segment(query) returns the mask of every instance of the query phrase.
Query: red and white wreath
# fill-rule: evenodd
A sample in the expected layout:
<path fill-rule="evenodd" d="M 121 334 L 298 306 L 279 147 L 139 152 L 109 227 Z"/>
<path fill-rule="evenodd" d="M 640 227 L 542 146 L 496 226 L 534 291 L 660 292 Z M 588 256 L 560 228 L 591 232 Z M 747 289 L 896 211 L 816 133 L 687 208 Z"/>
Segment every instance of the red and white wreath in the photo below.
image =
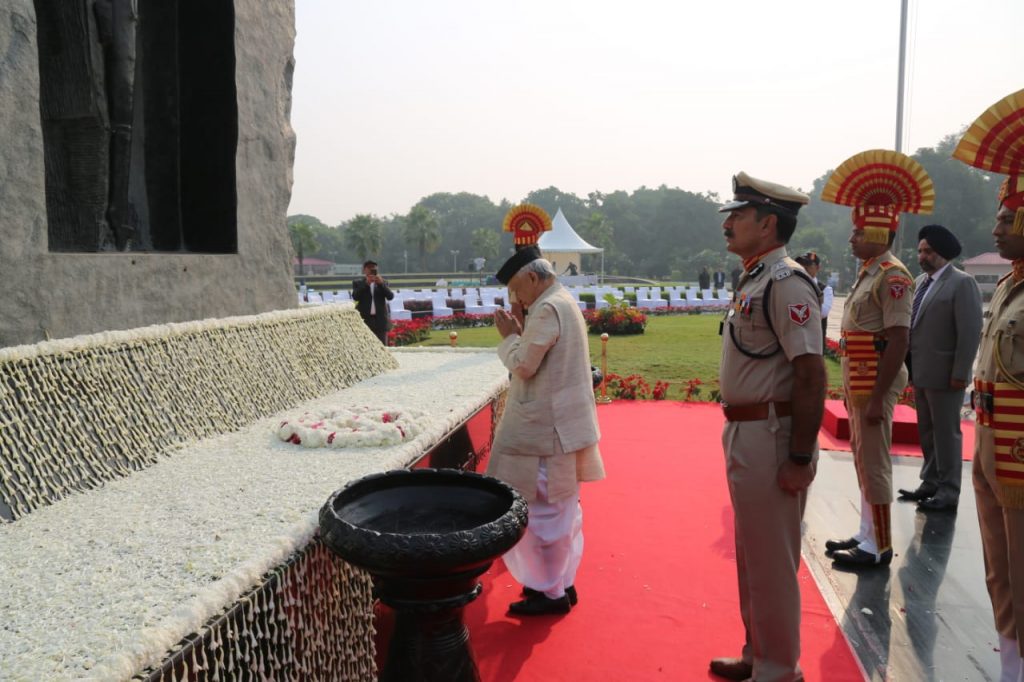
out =
<path fill-rule="evenodd" d="M 309 448 L 333 448 L 386 447 L 395 445 L 414 439 L 422 430 L 419 425 L 427 418 L 426 413 L 408 409 L 397 410 L 363 406 L 351 408 L 332 408 L 303 413 L 300 417 L 283 420 L 277 430 L 277 436 L 282 441 Z"/>

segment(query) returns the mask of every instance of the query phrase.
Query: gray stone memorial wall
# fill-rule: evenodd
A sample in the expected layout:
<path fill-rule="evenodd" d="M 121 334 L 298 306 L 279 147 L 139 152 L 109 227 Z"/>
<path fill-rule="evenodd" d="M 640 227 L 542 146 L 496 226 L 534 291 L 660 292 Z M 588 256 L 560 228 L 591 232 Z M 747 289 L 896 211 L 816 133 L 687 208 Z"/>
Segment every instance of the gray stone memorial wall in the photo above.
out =
<path fill-rule="evenodd" d="M 294 38 L 294 0 L 11 0 L 0 7 L 0 169 L 0 283 L 0 346 L 169 322 L 258 313 L 297 305 L 291 275 L 292 252 L 285 221 L 291 188 L 295 138 L 289 122 Z"/>

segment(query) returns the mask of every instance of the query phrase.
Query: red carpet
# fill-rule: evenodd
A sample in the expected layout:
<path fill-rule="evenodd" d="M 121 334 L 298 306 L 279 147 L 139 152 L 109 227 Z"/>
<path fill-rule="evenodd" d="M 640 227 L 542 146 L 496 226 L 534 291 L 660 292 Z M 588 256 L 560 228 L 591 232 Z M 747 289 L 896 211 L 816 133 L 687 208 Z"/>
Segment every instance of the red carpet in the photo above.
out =
<path fill-rule="evenodd" d="M 613 681 L 617 682 L 662 680 L 683 681 L 716 679 L 707 672 L 708 659 L 721 655 L 739 655 L 743 632 L 739 615 L 732 522 L 720 437 L 722 421 L 720 406 L 696 403 L 618 401 L 598 408 L 603 436 L 601 446 L 609 478 L 583 486 L 585 553 L 577 582 L 581 603 L 567 616 L 515 620 L 504 615 L 509 602 L 516 600 L 519 589 L 499 560 L 484 579 L 484 594 L 465 610 L 482 679 L 488 682 Z M 855 659 L 808 572 L 802 566 L 800 578 L 803 589 L 802 663 L 807 681 L 850 682 L 863 680 Z"/>

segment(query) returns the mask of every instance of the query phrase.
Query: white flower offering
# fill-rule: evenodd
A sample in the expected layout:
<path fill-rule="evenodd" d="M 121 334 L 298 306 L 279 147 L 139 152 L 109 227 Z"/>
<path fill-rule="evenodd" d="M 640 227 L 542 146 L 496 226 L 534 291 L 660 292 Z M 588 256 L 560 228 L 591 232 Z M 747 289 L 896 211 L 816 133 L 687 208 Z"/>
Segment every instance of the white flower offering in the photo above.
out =
<path fill-rule="evenodd" d="M 282 421 L 277 429 L 277 435 L 280 440 L 307 448 L 338 448 L 385 447 L 399 444 L 414 438 L 421 432 L 423 423 L 430 418 L 426 412 L 407 408 L 399 410 L 365 406 L 351 408 L 335 407 L 309 412 Z"/>

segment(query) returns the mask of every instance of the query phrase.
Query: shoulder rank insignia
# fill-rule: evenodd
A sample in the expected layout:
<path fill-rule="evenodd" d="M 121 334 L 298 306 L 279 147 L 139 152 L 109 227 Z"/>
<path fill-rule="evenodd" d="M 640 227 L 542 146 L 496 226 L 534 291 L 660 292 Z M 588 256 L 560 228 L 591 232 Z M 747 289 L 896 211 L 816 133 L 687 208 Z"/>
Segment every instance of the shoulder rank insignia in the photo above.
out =
<path fill-rule="evenodd" d="M 887 282 L 890 296 L 895 299 L 900 299 L 905 295 L 911 284 L 911 281 L 901 275 L 893 275 L 888 278 Z"/>
<path fill-rule="evenodd" d="M 780 260 L 772 266 L 772 273 L 773 279 L 777 281 L 787 278 L 793 274 L 793 270 L 785 260 Z"/>
<path fill-rule="evenodd" d="M 791 321 L 800 326 L 803 326 L 810 318 L 810 304 L 804 303 L 797 304 L 788 304 L 789 318 L 790 316 Z"/>

